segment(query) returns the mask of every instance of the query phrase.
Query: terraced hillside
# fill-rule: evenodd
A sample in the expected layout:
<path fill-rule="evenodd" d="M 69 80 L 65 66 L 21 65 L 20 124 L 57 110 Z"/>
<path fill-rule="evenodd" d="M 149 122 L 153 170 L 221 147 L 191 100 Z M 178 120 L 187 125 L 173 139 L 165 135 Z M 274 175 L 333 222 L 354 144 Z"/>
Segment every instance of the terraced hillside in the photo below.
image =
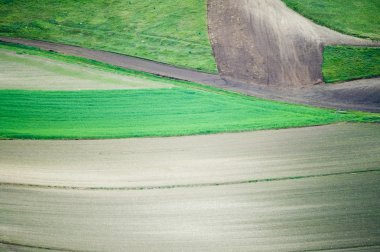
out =
<path fill-rule="evenodd" d="M 125 1 L 121 0 L 109 1 L 105 0 L 83 1 L 67 0 L 51 1 L 53 0 L 31 1 L 15 0 L 17 1 L 0 1 L 0 36 L 19 37 L 58 42 L 90 48 L 106 50 L 166 63 L 178 66 L 209 72 L 216 72 L 216 67 L 208 37 L 206 19 L 206 0 L 148 0 L 144 1 L 136 0 Z"/>

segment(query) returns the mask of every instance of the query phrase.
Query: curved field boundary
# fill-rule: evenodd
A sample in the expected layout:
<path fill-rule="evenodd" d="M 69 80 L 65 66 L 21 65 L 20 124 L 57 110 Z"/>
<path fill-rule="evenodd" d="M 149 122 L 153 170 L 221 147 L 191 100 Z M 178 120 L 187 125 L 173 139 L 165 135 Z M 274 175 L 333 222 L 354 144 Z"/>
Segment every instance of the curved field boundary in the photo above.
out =
<path fill-rule="evenodd" d="M 316 23 L 341 33 L 351 35 L 357 37 L 375 40 L 380 40 L 380 31 L 378 15 L 380 8 L 379 2 L 371 0 L 337 0 L 331 1 L 327 0 L 282 0 L 285 4 L 297 12 Z"/>

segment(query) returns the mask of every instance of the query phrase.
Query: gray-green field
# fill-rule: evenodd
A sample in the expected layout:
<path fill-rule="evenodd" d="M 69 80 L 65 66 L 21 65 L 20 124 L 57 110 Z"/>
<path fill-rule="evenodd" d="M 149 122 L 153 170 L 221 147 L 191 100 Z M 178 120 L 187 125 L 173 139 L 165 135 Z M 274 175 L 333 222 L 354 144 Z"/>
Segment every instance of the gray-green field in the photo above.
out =
<path fill-rule="evenodd" d="M 89 90 L 98 89 L 102 90 L 113 89 L 120 89 L 169 88 L 173 85 L 162 80 L 161 82 L 125 75 L 112 73 L 111 71 L 102 71 L 93 67 L 75 64 L 70 64 L 65 62 L 23 53 L 21 50 L 15 51 L 9 50 L 5 47 L 0 47 L 0 89 L 40 90 Z"/>

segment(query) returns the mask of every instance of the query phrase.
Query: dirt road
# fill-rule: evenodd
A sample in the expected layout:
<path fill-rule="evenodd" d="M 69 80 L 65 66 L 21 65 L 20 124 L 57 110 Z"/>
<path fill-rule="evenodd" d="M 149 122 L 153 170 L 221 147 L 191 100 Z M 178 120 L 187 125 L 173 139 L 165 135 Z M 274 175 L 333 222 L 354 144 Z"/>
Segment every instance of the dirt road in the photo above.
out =
<path fill-rule="evenodd" d="M 380 78 L 353 81 L 345 83 L 330 85 L 319 85 L 299 87 L 293 87 L 265 86 L 258 84 L 253 84 L 248 81 L 244 82 L 228 79 L 224 79 L 217 75 L 208 74 L 179 68 L 159 63 L 131 57 L 124 55 L 113 53 L 82 48 L 68 45 L 14 38 L 6 38 L 0 37 L 0 41 L 9 42 L 38 47 L 45 50 L 53 50 L 65 54 L 83 57 L 96 60 L 126 68 L 147 72 L 171 78 L 175 78 L 188 81 L 194 81 L 202 84 L 233 91 L 266 99 L 271 99 L 288 102 L 305 104 L 322 107 L 380 112 Z"/>

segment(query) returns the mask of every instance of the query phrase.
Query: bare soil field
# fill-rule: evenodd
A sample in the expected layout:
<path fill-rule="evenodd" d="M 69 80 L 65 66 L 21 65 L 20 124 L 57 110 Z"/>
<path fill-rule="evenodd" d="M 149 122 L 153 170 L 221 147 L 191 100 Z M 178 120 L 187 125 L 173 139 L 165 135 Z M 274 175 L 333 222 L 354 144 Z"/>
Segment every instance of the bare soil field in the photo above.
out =
<path fill-rule="evenodd" d="M 66 90 L 115 89 L 132 89 L 155 88 L 169 88 L 173 86 L 168 83 L 153 81 L 114 73 L 110 73 L 88 67 L 66 63 L 42 57 L 17 53 L 10 50 L 0 49 L 0 89 L 15 89 L 38 90 Z"/>
<path fill-rule="evenodd" d="M 251 180 L 278 179 L 300 176 L 309 176 L 373 170 L 380 170 L 380 124 L 336 124 L 325 126 L 293 129 L 198 136 L 162 138 L 143 138 L 112 140 L 65 141 L 7 140 L 0 141 L 0 184 L 19 184 L 57 187 L 127 189 L 180 186 L 190 186 L 203 184 L 236 183 L 246 182 Z"/>
<path fill-rule="evenodd" d="M 378 251 L 380 244 L 380 203 L 378 199 L 380 191 L 380 172 L 370 172 L 358 174 L 335 175 L 323 177 L 247 184 L 133 191 L 65 190 L 30 188 L 11 186 L 0 186 L 0 248 L 4 250 L 30 251 L 34 248 L 64 251 L 239 251 L 318 251 L 322 250 L 365 251 Z"/>
<path fill-rule="evenodd" d="M 380 45 L 380 43 L 341 34 L 316 24 L 287 7 L 281 0 L 249 0 L 245 1 L 227 0 L 209 0 L 208 5 L 209 33 L 220 74 L 225 78 L 248 83 L 278 86 L 305 86 L 321 83 L 322 79 L 321 67 L 322 63 L 322 51 L 323 45 L 339 44 L 350 45 Z"/>

